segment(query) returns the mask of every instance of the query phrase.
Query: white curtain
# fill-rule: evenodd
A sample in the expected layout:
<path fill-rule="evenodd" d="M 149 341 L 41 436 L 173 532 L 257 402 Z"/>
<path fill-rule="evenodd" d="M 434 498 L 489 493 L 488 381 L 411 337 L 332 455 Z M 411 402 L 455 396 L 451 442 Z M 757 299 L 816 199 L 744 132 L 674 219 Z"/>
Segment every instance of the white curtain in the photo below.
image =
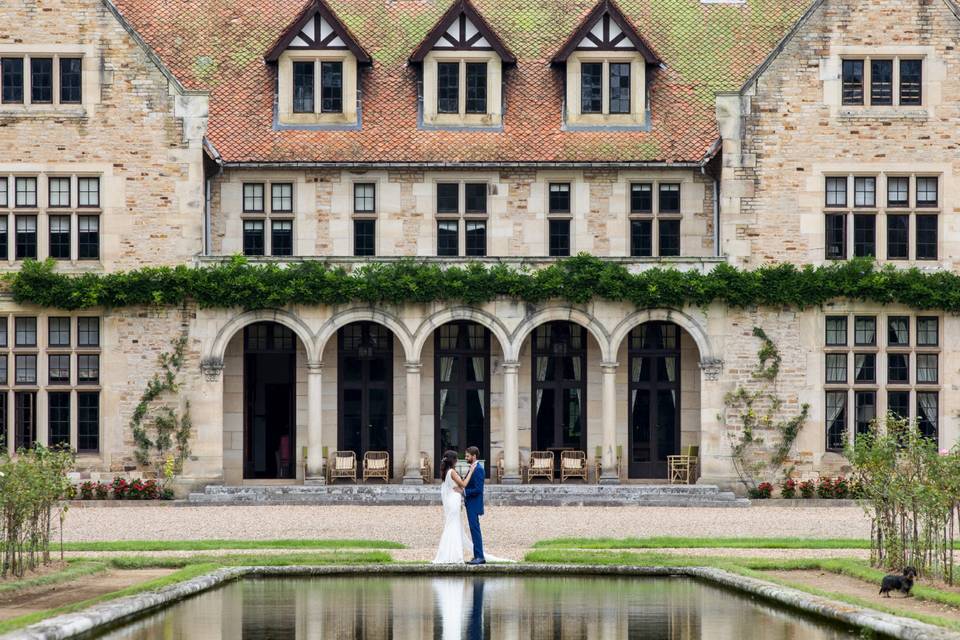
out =
<path fill-rule="evenodd" d="M 482 390 L 476 390 L 478 397 L 481 414 L 485 419 L 485 391 L 481 389 Z"/>
<path fill-rule="evenodd" d="M 838 394 L 832 394 L 829 396 L 833 402 L 828 402 L 827 412 L 828 410 L 827 421 L 831 428 L 842 412 L 844 410 L 846 402 L 846 396 L 842 392 Z"/>
<path fill-rule="evenodd" d="M 857 333 L 860 334 L 857 341 L 861 344 L 869 345 L 875 343 L 875 321 L 869 320 L 864 320 L 864 321 L 857 323 Z"/>
<path fill-rule="evenodd" d="M 895 344 L 900 344 L 904 345 L 908 344 L 908 326 L 906 322 L 902 320 L 890 320 L 890 333 L 894 336 L 896 341 Z"/>
<path fill-rule="evenodd" d="M 855 381 L 860 381 L 860 376 L 865 364 L 866 360 L 866 355 L 858 354 L 855 359 Z"/>
<path fill-rule="evenodd" d="M 674 382 L 676 379 L 676 368 L 677 362 L 676 358 L 672 357 L 665 357 L 664 359 L 667 378 L 668 382 Z"/>
<path fill-rule="evenodd" d="M 480 350 L 483 348 L 484 336 L 483 329 L 480 327 L 471 327 L 468 333 L 469 344 L 472 350 Z"/>
<path fill-rule="evenodd" d="M 938 410 L 938 398 L 936 394 L 932 393 L 918 393 L 917 398 L 918 404 L 925 420 L 931 425 L 933 430 L 937 430 Z"/>
<path fill-rule="evenodd" d="M 440 379 L 441 383 L 448 382 L 450 381 L 455 360 L 453 357 L 440 357 Z M 445 388 L 441 388 L 440 393 L 440 406 L 439 408 L 441 420 L 444 414 L 444 410 L 449 391 Z"/>
<path fill-rule="evenodd" d="M 641 376 L 644 357 L 640 356 L 632 358 L 631 363 L 632 367 L 631 376 L 631 381 L 635 382 L 639 382 Z"/>
<path fill-rule="evenodd" d="M 471 362 L 473 369 L 474 376 L 474 380 L 478 382 L 483 382 L 485 375 L 484 358 L 480 357 L 472 357 Z"/>
<path fill-rule="evenodd" d="M 578 356 L 571 358 L 574 376 L 574 380 L 579 381 L 581 380 L 582 366 L 582 359 Z"/>
<path fill-rule="evenodd" d="M 549 358 L 545 356 L 537 356 L 537 362 L 536 379 L 539 383 L 545 381 L 546 377 L 547 370 L 549 362 Z"/>
<path fill-rule="evenodd" d="M 937 380 L 937 364 L 935 355 L 922 354 L 918 355 L 917 370 L 917 383 L 935 383 Z"/>

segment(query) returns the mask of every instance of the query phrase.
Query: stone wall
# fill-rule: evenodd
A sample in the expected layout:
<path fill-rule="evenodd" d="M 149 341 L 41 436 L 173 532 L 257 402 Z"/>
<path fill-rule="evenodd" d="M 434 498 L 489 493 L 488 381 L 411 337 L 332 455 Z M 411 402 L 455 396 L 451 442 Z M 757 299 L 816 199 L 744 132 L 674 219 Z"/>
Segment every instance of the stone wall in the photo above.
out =
<path fill-rule="evenodd" d="M 95 264 L 72 264 L 68 268 L 128 269 L 146 264 L 182 264 L 201 251 L 204 196 L 202 168 L 202 140 L 206 126 L 206 96 L 182 95 L 100 0 L 11 0 L 5 4 L 3 25 L 0 29 L 0 55 L 51 55 L 66 52 L 83 54 L 83 105 L 0 105 L 0 147 L 16 151 L 0 161 L 0 173 L 38 174 L 41 203 L 44 199 L 47 174 L 79 173 L 101 176 L 101 260 Z M 39 246 L 46 247 L 46 216 L 39 215 Z M 15 263 L 2 263 L 0 269 L 15 267 Z"/>

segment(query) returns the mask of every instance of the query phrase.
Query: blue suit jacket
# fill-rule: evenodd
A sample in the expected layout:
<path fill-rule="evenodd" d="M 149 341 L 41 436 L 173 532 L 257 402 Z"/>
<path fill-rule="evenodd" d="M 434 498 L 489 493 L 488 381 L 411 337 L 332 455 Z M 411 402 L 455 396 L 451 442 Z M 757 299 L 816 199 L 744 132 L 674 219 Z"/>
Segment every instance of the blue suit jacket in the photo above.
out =
<path fill-rule="evenodd" d="M 464 490 L 464 504 L 468 512 L 472 512 L 480 515 L 484 515 L 484 505 L 483 501 L 484 485 L 484 471 L 483 466 L 478 463 L 477 467 L 474 472 Z"/>

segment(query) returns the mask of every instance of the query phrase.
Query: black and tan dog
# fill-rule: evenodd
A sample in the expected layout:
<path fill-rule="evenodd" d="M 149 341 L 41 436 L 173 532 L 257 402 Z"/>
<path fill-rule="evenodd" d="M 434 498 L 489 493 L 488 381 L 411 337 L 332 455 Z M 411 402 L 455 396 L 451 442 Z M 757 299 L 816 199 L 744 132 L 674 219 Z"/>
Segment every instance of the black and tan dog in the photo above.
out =
<path fill-rule="evenodd" d="M 889 598 L 891 591 L 897 590 L 903 593 L 906 597 L 910 597 L 910 593 L 917 575 L 917 570 L 913 567 L 905 567 L 901 575 L 888 575 L 883 578 L 881 585 L 879 594 Z"/>

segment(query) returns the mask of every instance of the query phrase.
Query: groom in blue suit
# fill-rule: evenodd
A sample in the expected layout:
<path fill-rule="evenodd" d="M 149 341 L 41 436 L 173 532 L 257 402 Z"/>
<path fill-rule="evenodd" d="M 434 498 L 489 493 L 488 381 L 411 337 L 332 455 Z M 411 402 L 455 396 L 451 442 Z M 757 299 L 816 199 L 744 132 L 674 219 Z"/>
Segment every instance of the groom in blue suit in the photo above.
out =
<path fill-rule="evenodd" d="M 468 564 L 478 565 L 485 563 L 479 517 L 484 514 L 484 504 L 483 500 L 484 488 L 484 468 L 478 463 L 479 451 L 477 447 L 471 446 L 466 449 L 465 457 L 468 463 L 475 467 L 472 475 L 464 490 L 464 501 L 473 547 L 474 558 Z"/>

